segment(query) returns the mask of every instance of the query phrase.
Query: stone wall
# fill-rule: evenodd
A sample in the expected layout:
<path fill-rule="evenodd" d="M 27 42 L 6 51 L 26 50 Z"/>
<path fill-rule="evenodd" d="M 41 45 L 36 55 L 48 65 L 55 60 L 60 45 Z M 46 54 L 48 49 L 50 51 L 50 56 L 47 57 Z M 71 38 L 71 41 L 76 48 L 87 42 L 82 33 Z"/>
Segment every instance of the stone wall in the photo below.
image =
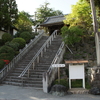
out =
<path fill-rule="evenodd" d="M 98 67 L 92 67 L 94 68 L 89 68 L 88 71 L 88 77 L 90 84 L 91 82 L 91 87 L 96 87 L 100 88 L 100 68 Z"/>

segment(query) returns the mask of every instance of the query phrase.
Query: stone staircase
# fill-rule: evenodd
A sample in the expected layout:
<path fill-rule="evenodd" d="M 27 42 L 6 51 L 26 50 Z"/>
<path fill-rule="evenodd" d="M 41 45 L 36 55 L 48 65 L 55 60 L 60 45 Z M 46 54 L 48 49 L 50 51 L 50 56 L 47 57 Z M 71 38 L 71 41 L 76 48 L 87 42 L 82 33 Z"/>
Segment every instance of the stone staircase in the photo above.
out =
<path fill-rule="evenodd" d="M 7 84 L 20 85 L 21 85 L 21 81 L 20 77 L 19 79 L 18 77 L 24 69 L 29 63 L 30 61 L 35 55 L 45 42 L 48 38 L 48 36 L 44 36 L 30 49 L 30 53 L 29 51 L 25 56 L 24 54 L 23 59 L 22 59 L 17 63 L 19 64 L 16 64 L 15 68 L 12 70 L 11 71 L 7 76 L 3 82 L 3 83 Z M 16 83 L 19 82 L 20 82 L 20 83 Z"/>
<path fill-rule="evenodd" d="M 35 63 L 35 67 L 34 70 L 30 69 L 30 75 L 29 79 L 27 76 L 27 72 L 23 78 L 23 80 L 22 80 L 18 77 L 20 74 L 30 61 L 32 59 L 31 56 L 33 57 L 39 49 L 39 48 L 47 38 L 48 37 L 43 37 L 39 43 L 35 44 L 37 45 L 32 48 L 34 49 L 29 50 L 31 51 L 24 56 L 26 57 L 22 57 L 24 58 L 17 64 L 15 69 L 13 70 L 12 71 L 5 79 L 3 82 L 3 83 L 13 85 L 20 85 L 27 86 L 31 87 L 42 88 L 42 76 L 45 71 L 47 71 L 51 64 L 55 56 L 55 53 L 56 55 L 58 49 L 62 42 L 61 36 L 57 36 L 51 43 L 51 45 L 47 48 L 46 52 L 43 53 L 43 57 L 40 57 L 40 59 L 39 63 Z"/>

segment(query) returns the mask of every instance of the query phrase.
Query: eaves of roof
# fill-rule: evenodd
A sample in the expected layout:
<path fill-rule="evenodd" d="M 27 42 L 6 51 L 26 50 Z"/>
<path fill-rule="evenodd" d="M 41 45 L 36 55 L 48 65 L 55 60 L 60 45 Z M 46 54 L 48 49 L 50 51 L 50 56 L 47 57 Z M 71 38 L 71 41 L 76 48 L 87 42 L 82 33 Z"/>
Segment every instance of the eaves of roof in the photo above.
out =
<path fill-rule="evenodd" d="M 65 19 L 64 15 L 61 15 L 57 16 L 47 17 L 47 19 L 41 24 L 39 25 L 42 26 L 50 26 L 59 24 L 63 24 L 63 20 Z"/>

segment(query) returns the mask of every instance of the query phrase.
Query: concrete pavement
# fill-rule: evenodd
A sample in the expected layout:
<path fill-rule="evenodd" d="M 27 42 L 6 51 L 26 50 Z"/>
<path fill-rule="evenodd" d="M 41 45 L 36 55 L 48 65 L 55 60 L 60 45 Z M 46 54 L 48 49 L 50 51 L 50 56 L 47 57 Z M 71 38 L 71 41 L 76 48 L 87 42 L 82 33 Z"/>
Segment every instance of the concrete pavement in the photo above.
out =
<path fill-rule="evenodd" d="M 97 95 L 83 94 L 75 94 L 67 95 L 62 97 L 56 96 L 54 96 L 50 94 L 45 93 L 41 90 L 36 90 L 35 88 L 31 87 L 21 87 L 17 86 L 5 85 L 0 85 L 0 100 L 100 100 L 100 96 L 99 95 L 95 96 Z"/>

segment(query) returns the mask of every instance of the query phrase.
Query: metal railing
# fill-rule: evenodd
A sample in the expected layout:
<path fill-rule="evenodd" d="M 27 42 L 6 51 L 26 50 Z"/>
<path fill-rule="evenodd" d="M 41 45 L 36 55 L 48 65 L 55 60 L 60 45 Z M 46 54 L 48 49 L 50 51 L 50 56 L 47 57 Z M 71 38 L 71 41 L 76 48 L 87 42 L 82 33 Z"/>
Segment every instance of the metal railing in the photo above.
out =
<path fill-rule="evenodd" d="M 49 76 L 51 74 L 52 70 L 52 64 L 57 64 L 59 61 L 60 54 L 62 53 L 64 46 L 64 42 L 61 43 L 63 44 L 61 44 L 59 49 L 58 50 L 55 57 L 52 62 L 51 65 L 48 70 L 47 73 L 49 73 Z"/>
<path fill-rule="evenodd" d="M 28 45 L 23 48 L 23 50 L 21 50 L 19 54 L 7 65 L 0 71 L 0 79 L 2 79 L 11 69 L 15 67 L 15 63 L 16 65 L 21 58 L 22 60 L 22 57 L 32 48 L 30 47 L 34 47 L 32 46 L 38 42 L 38 39 L 39 41 L 41 37 L 42 37 L 44 33 L 43 29 L 39 35 L 38 35 L 32 40 L 31 41 Z"/>
<path fill-rule="evenodd" d="M 50 44 L 51 46 L 51 40 L 52 42 L 55 37 L 56 37 L 57 33 L 57 30 L 55 30 L 45 43 L 43 45 L 33 58 L 23 71 L 18 77 L 22 78 L 22 81 L 24 76 L 28 71 L 28 75 L 27 73 L 28 77 L 27 75 L 28 78 L 30 74 L 30 68 L 33 68 L 33 71 L 35 66 L 35 62 L 36 60 L 38 64 L 39 62 L 40 55 L 42 58 L 43 54 L 43 51 L 44 53 L 49 46 Z"/>
<path fill-rule="evenodd" d="M 49 92 L 49 89 L 52 83 L 55 79 L 57 75 L 57 69 L 59 68 L 53 67 L 52 68 L 52 64 L 59 64 L 63 59 L 63 55 L 65 51 L 65 49 L 64 42 L 62 42 L 53 60 L 48 70 L 48 71 L 43 74 L 43 91 L 47 93 Z"/>

